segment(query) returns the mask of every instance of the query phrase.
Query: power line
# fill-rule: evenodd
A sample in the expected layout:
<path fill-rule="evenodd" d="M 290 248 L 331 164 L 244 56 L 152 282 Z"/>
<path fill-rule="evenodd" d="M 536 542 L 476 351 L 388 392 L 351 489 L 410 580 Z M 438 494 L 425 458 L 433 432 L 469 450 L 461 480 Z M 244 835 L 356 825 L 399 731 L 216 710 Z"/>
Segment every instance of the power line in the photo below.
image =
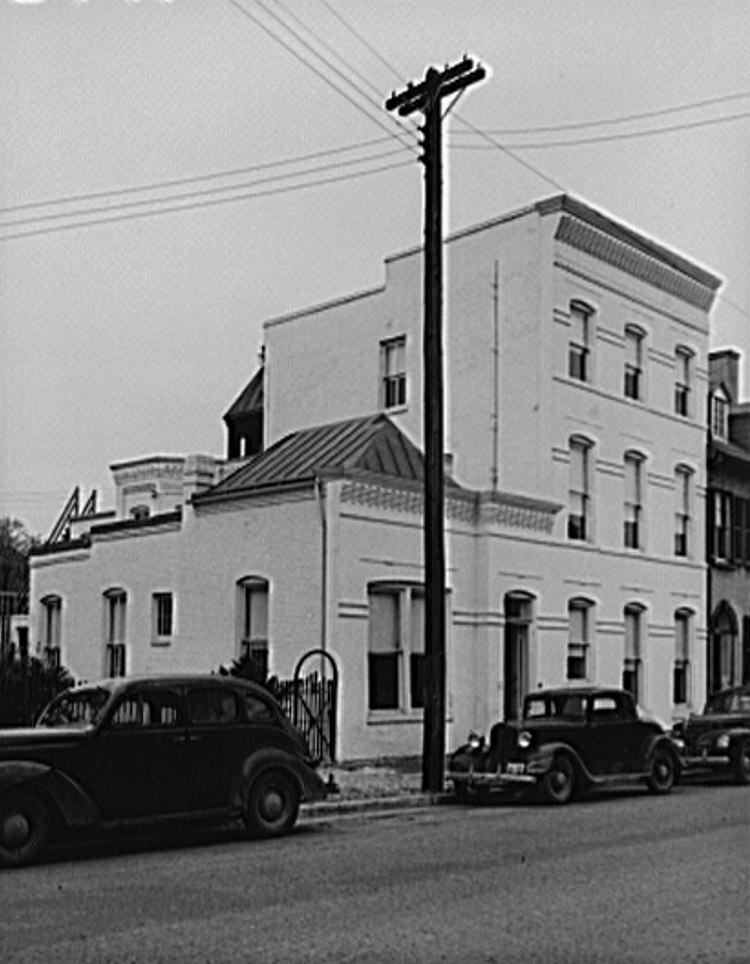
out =
<path fill-rule="evenodd" d="M 750 111 L 730 115 L 658 128 L 641 130 L 632 132 L 563 140 L 515 143 L 510 146 L 517 150 L 549 149 L 559 147 L 580 146 L 590 144 L 620 141 L 676 132 L 721 124 L 750 118 Z M 453 146 L 461 150 L 483 150 L 487 149 L 483 144 L 457 144 Z M 486 139 L 490 137 L 488 133 L 479 131 L 475 128 L 475 133 L 480 133 Z"/>
<path fill-rule="evenodd" d="M 43 214 L 1 223 L 0 228 L 16 227 L 39 222 L 65 219 L 141 207 L 146 204 L 159 204 L 221 194 L 299 177 L 327 170 L 337 169 L 380 159 L 402 153 L 404 148 L 400 147 L 393 150 L 380 152 L 366 157 L 320 165 L 309 172 L 292 172 L 274 175 L 241 184 L 236 184 L 185 192 L 158 199 L 151 199 L 119 202 L 115 204 L 51 214 Z"/>
<path fill-rule="evenodd" d="M 372 45 L 347 22 L 328 2 L 328 0 L 319 0 L 339 22 L 384 66 L 397 78 L 401 80 L 402 74 L 389 62 L 384 58 L 376 48 Z"/>
<path fill-rule="evenodd" d="M 616 125 L 649 118 L 687 111 L 746 98 L 750 97 L 750 92 L 737 92 L 730 94 L 685 104 L 625 115 L 617 117 L 555 125 L 491 129 L 487 133 L 496 136 L 524 135 L 542 133 L 554 133 L 569 130 L 578 130 L 592 127 Z"/>
<path fill-rule="evenodd" d="M 24 203 L 0 209 L 1 215 L 48 206 L 60 205 L 139 193 L 226 178 L 268 169 L 293 165 L 328 156 L 347 153 L 398 138 L 396 134 L 390 133 L 385 136 L 338 147 L 321 150 L 275 161 L 263 162 L 238 168 L 222 170 L 210 173 L 112 189 L 106 191 L 92 192 Z"/>
<path fill-rule="evenodd" d="M 222 197 L 169 207 L 162 207 L 155 210 L 122 214 L 115 216 L 47 227 L 8 235 L 0 236 L 0 241 L 12 240 L 86 227 L 151 217 L 176 212 L 194 210 L 217 205 L 293 192 L 305 189 L 384 172 L 412 164 L 412 161 L 401 161 L 360 172 L 323 178 L 306 183 L 241 194 L 231 197 Z"/>
<path fill-rule="evenodd" d="M 312 64 L 282 38 L 236 0 L 227 0 L 231 5 L 260 28 L 308 68 L 371 121 L 387 133 L 393 136 L 393 130 L 375 116 L 349 94 L 335 83 L 322 71 Z M 304 41 L 300 41 L 315 55 L 341 76 L 340 71 L 329 63 Z M 349 85 L 358 89 L 348 78 L 343 77 Z M 410 150 L 418 154 L 416 147 L 408 144 Z M 370 102 L 369 95 L 364 96 Z M 263 4 L 258 4 L 264 9 Z M 286 28 L 294 33 L 291 28 Z"/>
<path fill-rule="evenodd" d="M 524 159 L 516 155 L 514 151 L 502 144 L 489 134 L 481 130 L 459 115 L 454 113 L 454 115 L 458 121 L 477 135 L 487 141 L 490 146 L 506 154 L 513 160 L 552 186 L 557 190 L 567 193 L 567 189 L 557 181 L 547 175 L 537 167 Z M 481 149 L 482 145 L 477 145 L 472 149 Z"/>

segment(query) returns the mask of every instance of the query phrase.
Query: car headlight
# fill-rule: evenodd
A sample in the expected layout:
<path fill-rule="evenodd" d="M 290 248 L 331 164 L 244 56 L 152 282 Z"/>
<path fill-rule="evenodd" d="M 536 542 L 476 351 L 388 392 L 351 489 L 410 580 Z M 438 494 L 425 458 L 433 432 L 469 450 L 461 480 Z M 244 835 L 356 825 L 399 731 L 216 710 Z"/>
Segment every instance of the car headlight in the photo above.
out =
<path fill-rule="evenodd" d="M 517 744 L 519 748 L 524 749 L 528 748 L 532 745 L 533 739 L 532 735 L 529 731 L 523 730 L 518 734 Z"/>
<path fill-rule="evenodd" d="M 729 734 L 725 733 L 719 736 L 716 741 L 716 748 L 721 750 L 725 750 L 729 748 L 730 740 Z"/>
<path fill-rule="evenodd" d="M 484 746 L 484 737 L 472 731 L 469 735 L 468 743 L 471 748 L 475 750 L 480 749 Z"/>

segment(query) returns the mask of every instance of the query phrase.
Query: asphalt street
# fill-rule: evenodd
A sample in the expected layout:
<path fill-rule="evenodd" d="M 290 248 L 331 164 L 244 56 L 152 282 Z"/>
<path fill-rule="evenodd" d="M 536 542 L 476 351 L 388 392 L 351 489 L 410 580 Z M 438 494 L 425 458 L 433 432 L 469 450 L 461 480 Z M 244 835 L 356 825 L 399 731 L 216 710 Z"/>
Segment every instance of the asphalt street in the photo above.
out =
<path fill-rule="evenodd" d="M 678 787 L 670 797 L 656 798 L 641 790 L 612 793 L 565 807 L 497 803 L 472 807 L 442 805 L 375 815 L 304 820 L 292 836 L 278 841 L 252 842 L 232 829 L 100 841 L 58 848 L 37 866 L 0 873 L 0 960 L 6 964 L 81 964 L 189 962 L 431 962 L 610 964 L 747 964 L 750 960 L 750 791 L 719 783 Z"/>

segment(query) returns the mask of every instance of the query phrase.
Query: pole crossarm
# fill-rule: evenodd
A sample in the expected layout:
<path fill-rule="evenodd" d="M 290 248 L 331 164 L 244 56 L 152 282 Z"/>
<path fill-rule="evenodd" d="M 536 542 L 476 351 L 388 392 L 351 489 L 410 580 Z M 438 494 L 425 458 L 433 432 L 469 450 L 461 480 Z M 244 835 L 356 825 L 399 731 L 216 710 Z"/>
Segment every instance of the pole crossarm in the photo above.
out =
<path fill-rule="evenodd" d="M 388 111 L 397 110 L 401 116 L 407 116 L 417 110 L 424 110 L 429 104 L 429 100 L 436 95 L 441 96 L 463 88 L 484 78 L 485 74 L 484 68 L 475 65 L 473 60 L 465 55 L 457 64 L 446 66 L 441 72 L 434 68 L 428 68 L 424 80 L 417 84 L 409 83 L 405 89 L 399 93 L 394 92 L 384 105 Z M 446 84 L 452 84 L 448 89 L 444 89 Z"/>

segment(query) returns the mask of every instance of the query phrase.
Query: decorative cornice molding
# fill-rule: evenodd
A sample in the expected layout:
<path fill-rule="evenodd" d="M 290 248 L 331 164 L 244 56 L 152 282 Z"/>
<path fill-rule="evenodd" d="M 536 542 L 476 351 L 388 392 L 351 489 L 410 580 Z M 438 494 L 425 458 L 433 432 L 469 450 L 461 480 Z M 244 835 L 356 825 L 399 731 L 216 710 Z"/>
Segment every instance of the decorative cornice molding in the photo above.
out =
<path fill-rule="evenodd" d="M 555 239 L 623 271 L 636 278 L 705 311 L 710 309 L 716 293 L 705 286 L 626 243 L 612 237 L 574 217 L 563 215 L 560 219 L 555 235 Z"/>

